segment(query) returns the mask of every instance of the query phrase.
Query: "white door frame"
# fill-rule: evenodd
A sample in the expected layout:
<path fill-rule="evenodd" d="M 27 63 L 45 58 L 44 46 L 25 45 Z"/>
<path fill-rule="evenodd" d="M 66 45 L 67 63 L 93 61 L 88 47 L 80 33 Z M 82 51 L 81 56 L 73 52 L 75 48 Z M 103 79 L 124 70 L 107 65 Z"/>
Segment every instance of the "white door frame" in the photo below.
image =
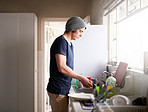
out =
<path fill-rule="evenodd" d="M 46 100 L 45 96 L 46 98 L 45 93 L 46 89 L 45 84 L 45 57 L 44 59 L 45 55 L 45 40 L 44 29 L 45 31 L 44 26 L 44 22 L 47 21 L 67 21 L 68 18 L 43 18 L 39 19 L 40 21 L 39 25 L 40 39 L 39 38 L 40 43 L 40 48 L 41 48 L 38 52 L 38 112 L 45 112 L 46 110 L 46 105 L 45 98 Z"/>

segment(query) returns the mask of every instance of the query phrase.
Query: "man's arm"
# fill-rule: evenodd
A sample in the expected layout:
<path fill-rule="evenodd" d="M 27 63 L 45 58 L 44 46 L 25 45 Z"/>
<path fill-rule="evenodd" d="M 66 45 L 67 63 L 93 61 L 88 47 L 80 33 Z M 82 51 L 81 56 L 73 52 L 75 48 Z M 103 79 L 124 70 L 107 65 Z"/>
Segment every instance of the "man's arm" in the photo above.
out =
<path fill-rule="evenodd" d="M 66 56 L 65 56 L 62 54 L 56 54 L 56 61 L 59 72 L 61 72 L 61 73 L 66 75 L 67 76 L 77 79 L 81 81 L 84 87 L 88 87 L 92 86 L 88 79 L 85 77 L 81 75 L 80 75 L 72 70 L 71 68 L 66 65 Z"/>

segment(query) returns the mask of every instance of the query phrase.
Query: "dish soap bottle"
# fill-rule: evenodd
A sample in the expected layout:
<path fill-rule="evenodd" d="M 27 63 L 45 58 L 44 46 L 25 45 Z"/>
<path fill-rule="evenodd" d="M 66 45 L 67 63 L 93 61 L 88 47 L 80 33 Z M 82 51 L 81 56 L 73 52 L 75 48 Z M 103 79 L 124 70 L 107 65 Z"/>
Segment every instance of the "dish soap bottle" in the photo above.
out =
<path fill-rule="evenodd" d="M 106 80 L 106 84 L 112 86 L 114 88 L 116 85 L 116 80 L 113 76 L 113 73 L 111 72 L 110 71 L 109 76 Z"/>

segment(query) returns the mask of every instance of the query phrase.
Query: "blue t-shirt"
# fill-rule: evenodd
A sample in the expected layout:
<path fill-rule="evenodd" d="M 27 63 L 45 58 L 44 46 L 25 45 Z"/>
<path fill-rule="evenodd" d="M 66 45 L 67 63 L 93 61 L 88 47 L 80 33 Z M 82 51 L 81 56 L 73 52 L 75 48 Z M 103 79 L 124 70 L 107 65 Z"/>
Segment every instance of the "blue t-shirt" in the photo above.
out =
<path fill-rule="evenodd" d="M 47 87 L 47 91 L 51 93 L 58 94 L 67 95 L 69 91 L 71 86 L 71 82 L 72 78 L 67 76 L 63 74 L 58 71 L 58 67 L 57 67 L 55 55 L 58 54 L 62 54 L 66 56 L 66 65 L 70 67 L 73 71 L 74 59 L 73 49 L 73 45 L 71 42 L 71 47 L 68 43 L 63 36 L 64 35 L 62 35 L 55 39 L 55 40 L 52 45 L 50 49 L 50 76 L 49 81 Z"/>

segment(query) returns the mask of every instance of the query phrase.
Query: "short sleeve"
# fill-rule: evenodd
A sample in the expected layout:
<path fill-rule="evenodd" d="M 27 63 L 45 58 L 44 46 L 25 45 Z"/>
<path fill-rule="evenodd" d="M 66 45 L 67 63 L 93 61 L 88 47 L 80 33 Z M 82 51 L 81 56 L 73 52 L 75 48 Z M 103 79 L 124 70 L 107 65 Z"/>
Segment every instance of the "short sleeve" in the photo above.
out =
<path fill-rule="evenodd" d="M 65 39 L 61 38 L 59 38 L 56 42 L 55 50 L 55 54 L 62 54 L 66 56 L 67 52 L 67 43 Z"/>

